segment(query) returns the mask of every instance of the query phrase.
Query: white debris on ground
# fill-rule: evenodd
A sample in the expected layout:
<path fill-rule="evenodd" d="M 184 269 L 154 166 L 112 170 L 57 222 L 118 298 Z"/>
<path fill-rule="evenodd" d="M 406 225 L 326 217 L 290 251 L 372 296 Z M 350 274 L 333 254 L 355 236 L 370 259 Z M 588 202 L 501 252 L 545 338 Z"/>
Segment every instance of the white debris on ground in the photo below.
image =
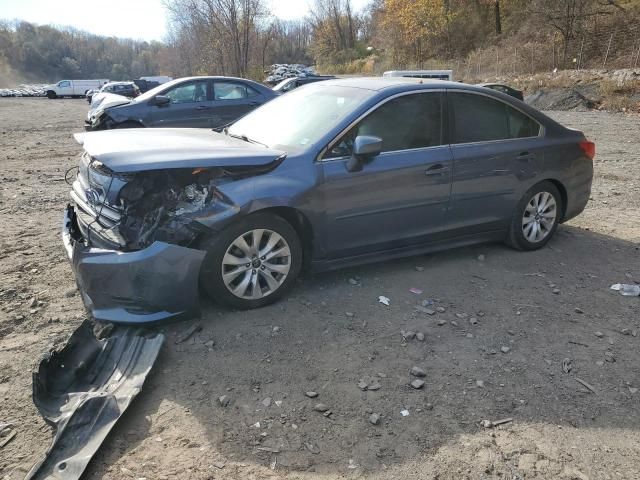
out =
<path fill-rule="evenodd" d="M 275 84 L 285 79 L 290 78 L 310 76 L 315 75 L 314 67 L 310 67 L 300 64 L 275 64 L 271 65 L 270 69 L 265 71 L 266 76 L 265 83 L 271 84 Z"/>

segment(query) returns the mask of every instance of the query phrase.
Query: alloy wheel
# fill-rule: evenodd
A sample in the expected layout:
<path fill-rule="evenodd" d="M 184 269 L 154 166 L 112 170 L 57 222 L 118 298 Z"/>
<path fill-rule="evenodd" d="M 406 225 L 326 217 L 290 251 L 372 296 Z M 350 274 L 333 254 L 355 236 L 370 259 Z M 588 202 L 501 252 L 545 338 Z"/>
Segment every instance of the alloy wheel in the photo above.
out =
<path fill-rule="evenodd" d="M 260 299 L 273 293 L 283 284 L 291 268 L 291 250 L 284 237 L 274 231 L 266 229 L 253 229 L 237 237 L 227 249 L 222 260 L 222 279 L 228 290 L 237 297 L 244 299 Z"/>
<path fill-rule="evenodd" d="M 535 194 L 530 200 L 525 208 L 522 220 L 522 226 L 523 234 L 526 240 L 532 243 L 536 243 L 542 241 L 549 235 L 553 228 L 557 217 L 557 204 L 554 196 L 548 192 L 543 191 Z"/>

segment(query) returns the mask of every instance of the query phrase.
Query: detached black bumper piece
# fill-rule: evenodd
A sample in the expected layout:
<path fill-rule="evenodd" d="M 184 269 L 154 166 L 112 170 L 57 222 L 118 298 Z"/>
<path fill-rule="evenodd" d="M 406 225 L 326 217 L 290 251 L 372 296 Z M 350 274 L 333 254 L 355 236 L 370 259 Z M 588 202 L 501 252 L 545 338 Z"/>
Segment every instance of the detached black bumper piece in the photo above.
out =
<path fill-rule="evenodd" d="M 31 469 L 24 480 L 74 480 L 79 478 L 109 432 L 141 389 L 146 378 L 156 360 L 164 339 L 163 334 L 146 332 L 138 327 L 117 327 L 108 339 L 98 340 L 93 333 L 94 322 L 86 319 L 73 334 L 62 350 L 51 352 L 40 364 L 37 372 L 33 373 L 33 401 L 46 422 L 52 426 L 55 432 L 52 444 L 43 459 Z"/>
<path fill-rule="evenodd" d="M 90 247 L 84 245 L 73 206 L 68 206 L 64 216 L 62 236 L 65 248 L 72 265 L 77 283 L 84 303 L 95 320 L 126 324 L 138 324 L 194 316 L 198 311 L 198 280 L 200 267 L 206 252 L 162 242 L 155 242 L 145 249 L 129 252 Z"/>

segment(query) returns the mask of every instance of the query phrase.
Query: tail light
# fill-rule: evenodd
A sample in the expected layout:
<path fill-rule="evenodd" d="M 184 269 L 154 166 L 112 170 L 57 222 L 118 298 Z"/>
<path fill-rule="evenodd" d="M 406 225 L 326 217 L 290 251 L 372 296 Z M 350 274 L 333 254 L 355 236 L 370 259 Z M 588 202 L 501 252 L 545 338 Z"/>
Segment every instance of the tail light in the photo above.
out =
<path fill-rule="evenodd" d="M 595 156 L 596 152 L 595 143 L 587 140 L 579 142 L 579 146 L 581 149 L 589 159 L 593 160 Z"/>

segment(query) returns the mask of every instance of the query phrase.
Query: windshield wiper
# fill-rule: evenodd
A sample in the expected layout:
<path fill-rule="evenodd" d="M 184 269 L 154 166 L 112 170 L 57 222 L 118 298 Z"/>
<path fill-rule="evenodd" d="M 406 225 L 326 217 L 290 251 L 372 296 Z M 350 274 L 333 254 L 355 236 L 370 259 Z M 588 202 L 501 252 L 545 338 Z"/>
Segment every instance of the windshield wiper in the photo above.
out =
<path fill-rule="evenodd" d="M 265 144 L 260 142 L 249 138 L 246 135 L 242 134 L 235 134 L 229 133 L 227 128 L 225 133 L 229 136 L 233 137 L 234 138 L 240 139 L 248 143 L 257 144 L 261 145 L 267 148 L 270 148 Z"/>

